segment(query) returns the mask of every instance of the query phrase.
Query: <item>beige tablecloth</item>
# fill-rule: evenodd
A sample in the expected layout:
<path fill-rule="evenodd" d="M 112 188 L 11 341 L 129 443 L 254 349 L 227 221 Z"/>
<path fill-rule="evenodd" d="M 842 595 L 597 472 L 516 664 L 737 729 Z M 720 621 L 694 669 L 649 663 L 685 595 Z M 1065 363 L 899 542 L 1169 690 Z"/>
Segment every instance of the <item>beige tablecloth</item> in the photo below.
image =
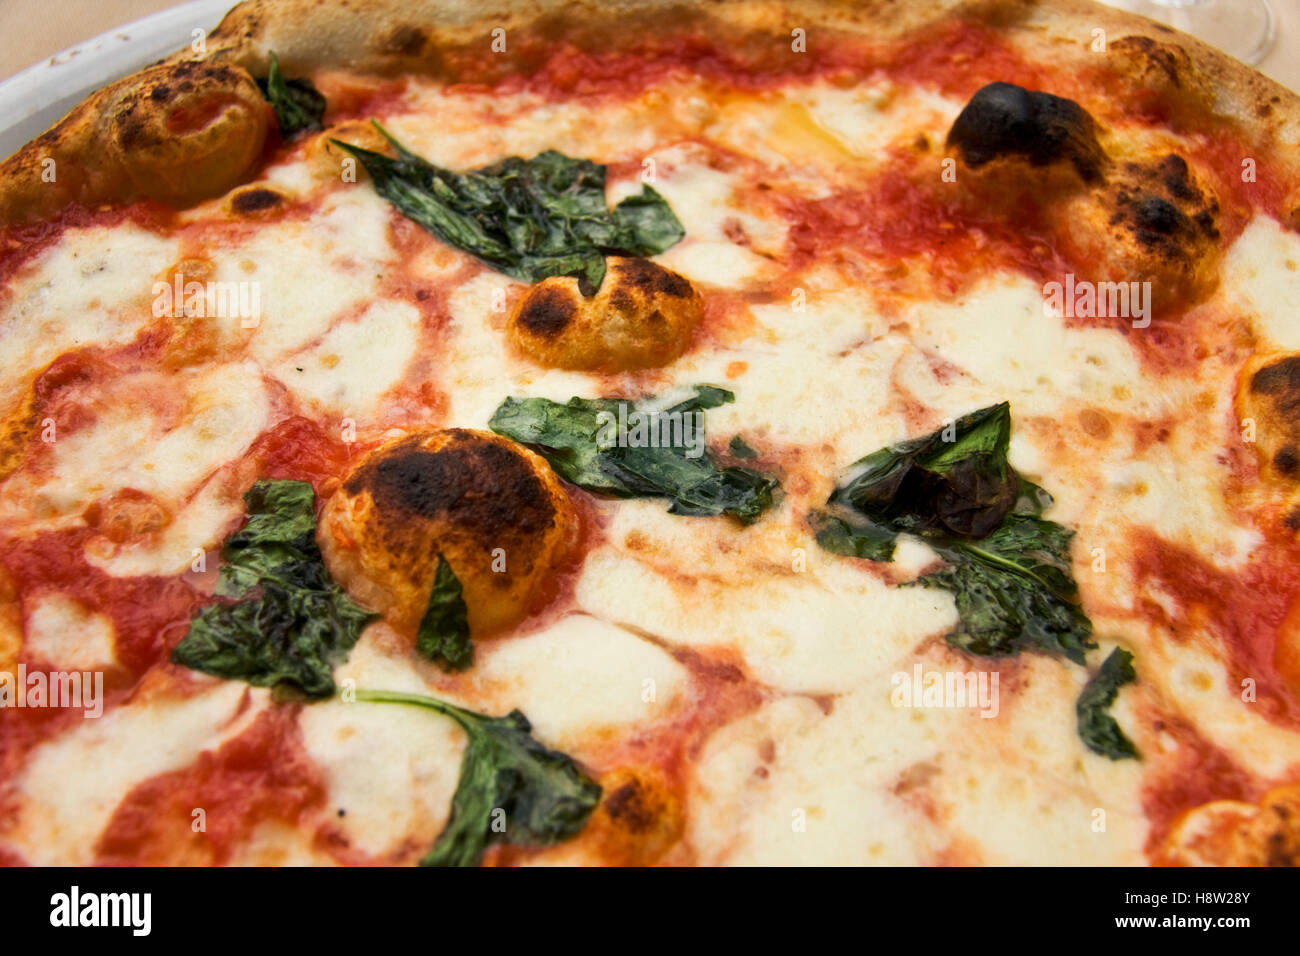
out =
<path fill-rule="evenodd" d="M 7 77 L 66 48 L 156 11 L 172 6 L 177 0 L 0 0 L 0 78 Z M 1279 43 L 1260 69 L 1294 89 L 1300 90 L 1300 0 L 1272 0 L 1280 21 Z"/>

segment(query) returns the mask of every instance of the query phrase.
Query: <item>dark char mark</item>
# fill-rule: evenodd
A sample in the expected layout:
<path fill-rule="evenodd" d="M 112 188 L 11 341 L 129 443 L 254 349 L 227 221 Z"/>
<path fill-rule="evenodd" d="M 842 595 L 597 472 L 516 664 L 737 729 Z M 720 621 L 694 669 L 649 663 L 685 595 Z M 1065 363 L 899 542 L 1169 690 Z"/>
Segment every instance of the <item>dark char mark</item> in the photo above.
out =
<path fill-rule="evenodd" d="M 1069 161 L 1084 181 L 1091 183 L 1100 180 L 1106 158 L 1096 136 L 1095 124 L 1091 116 L 1076 102 L 1043 92 L 1031 91 L 1013 84 L 997 82 L 986 86 L 976 93 L 955 121 L 948 137 L 948 145 L 959 150 L 965 163 L 972 168 L 978 168 L 1000 157 L 1021 155 L 1034 166 L 1046 166 L 1062 160 Z"/>

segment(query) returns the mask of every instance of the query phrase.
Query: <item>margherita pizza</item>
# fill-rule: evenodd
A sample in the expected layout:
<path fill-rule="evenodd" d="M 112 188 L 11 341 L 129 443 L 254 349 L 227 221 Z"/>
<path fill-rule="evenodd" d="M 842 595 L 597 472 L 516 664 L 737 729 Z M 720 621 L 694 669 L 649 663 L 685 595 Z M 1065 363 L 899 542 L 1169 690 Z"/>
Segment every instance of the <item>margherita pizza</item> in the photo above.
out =
<path fill-rule="evenodd" d="M 248 0 L 183 52 L 101 89 L 0 167 L 0 861 L 13 864 L 1294 864 L 1300 857 L 1300 142 L 1300 98 L 1184 34 L 1083 0 L 463 2 L 459 0 Z"/>

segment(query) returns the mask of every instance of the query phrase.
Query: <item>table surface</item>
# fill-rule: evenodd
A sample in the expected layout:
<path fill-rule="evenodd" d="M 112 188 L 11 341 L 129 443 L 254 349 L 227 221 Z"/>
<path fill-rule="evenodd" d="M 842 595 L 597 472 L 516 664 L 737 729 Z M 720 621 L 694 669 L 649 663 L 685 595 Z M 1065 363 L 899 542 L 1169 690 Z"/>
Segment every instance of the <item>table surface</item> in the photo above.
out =
<path fill-rule="evenodd" d="M 0 78 L 5 78 L 66 48 L 175 4 L 179 0 L 0 0 L 0 71 Z M 1279 41 L 1260 69 L 1292 88 L 1300 91 L 1300 0 L 1271 0 L 1279 16 Z M 195 24 L 206 28 L 215 24 Z"/>

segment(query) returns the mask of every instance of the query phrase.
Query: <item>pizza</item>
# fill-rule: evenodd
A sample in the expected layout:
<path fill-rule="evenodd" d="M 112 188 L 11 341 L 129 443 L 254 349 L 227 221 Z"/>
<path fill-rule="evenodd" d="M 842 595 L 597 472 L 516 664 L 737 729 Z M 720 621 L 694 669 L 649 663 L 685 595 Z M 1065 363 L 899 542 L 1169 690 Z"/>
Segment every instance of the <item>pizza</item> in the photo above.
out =
<path fill-rule="evenodd" d="M 1081 0 L 454 2 L 248 0 L 172 57 L 103 87 L 0 166 L 0 854 L 4 864 L 248 865 L 1295 864 L 1300 853 L 1300 98 L 1200 42 L 1148 21 Z"/>

